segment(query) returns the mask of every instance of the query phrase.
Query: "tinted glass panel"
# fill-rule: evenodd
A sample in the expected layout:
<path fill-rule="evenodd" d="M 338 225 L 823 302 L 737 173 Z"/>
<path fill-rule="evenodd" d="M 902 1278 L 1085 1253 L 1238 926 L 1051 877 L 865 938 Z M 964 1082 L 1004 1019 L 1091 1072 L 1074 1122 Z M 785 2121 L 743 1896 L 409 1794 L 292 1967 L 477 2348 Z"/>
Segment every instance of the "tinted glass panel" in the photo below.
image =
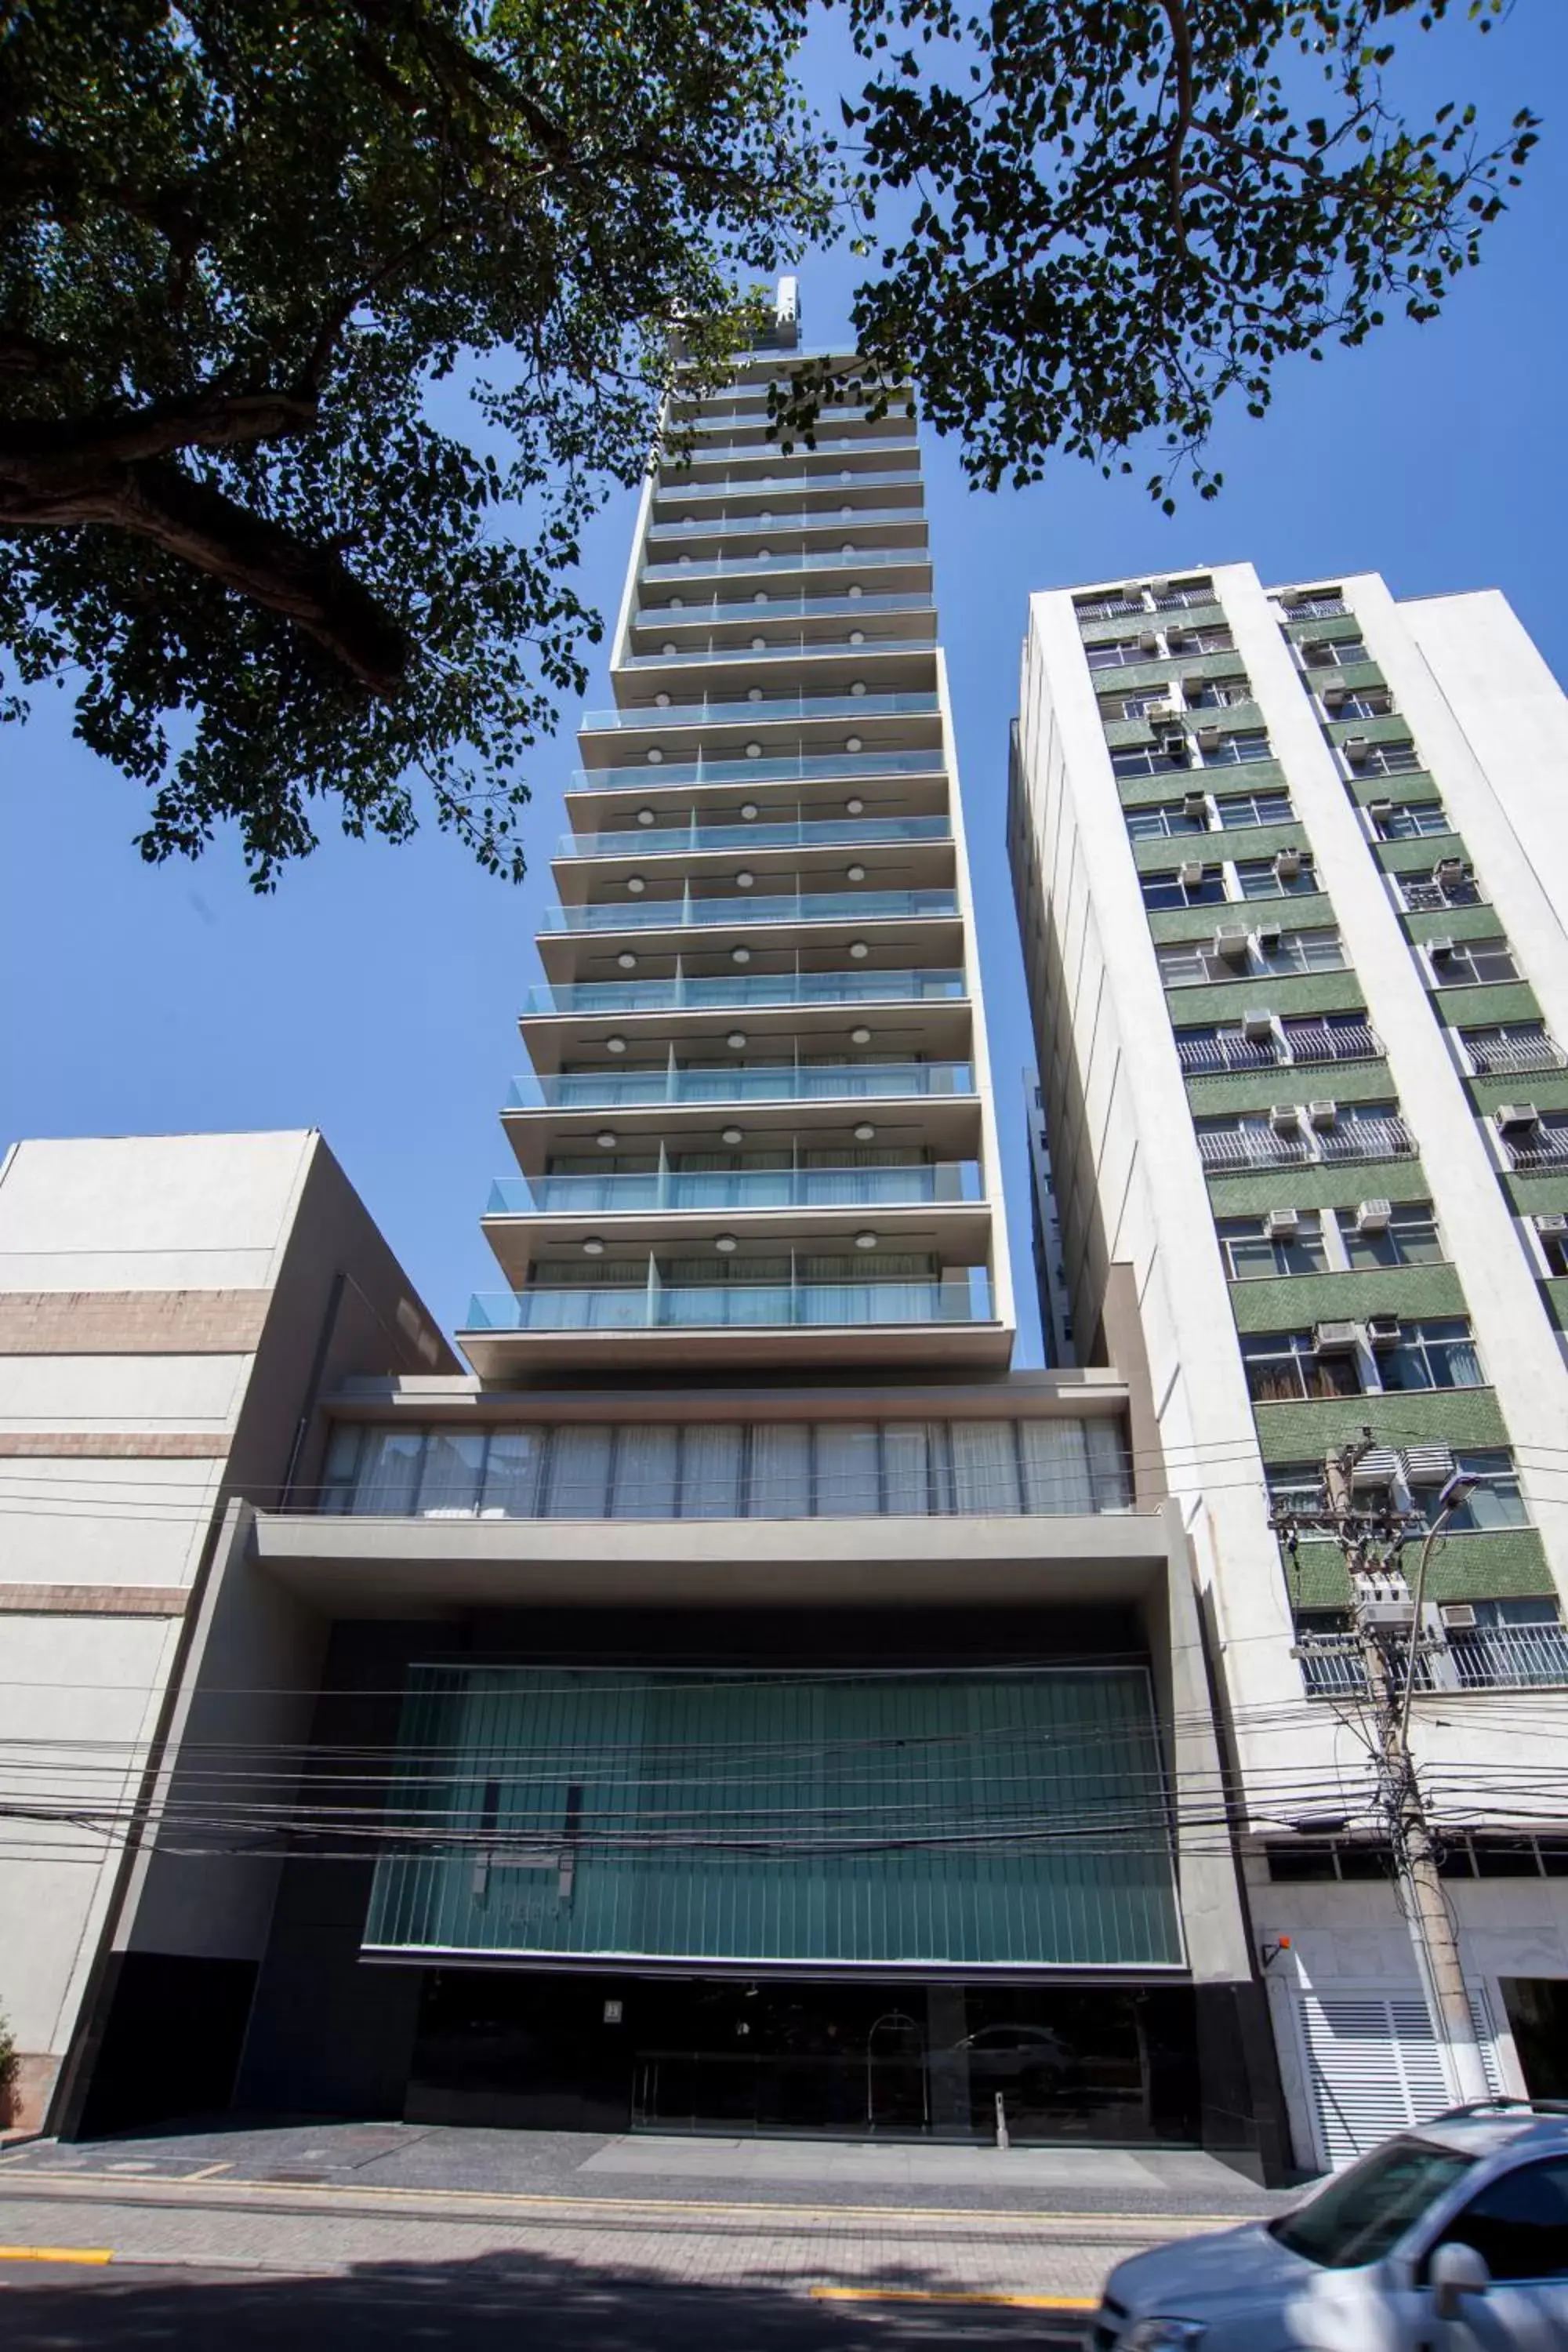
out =
<path fill-rule="evenodd" d="M 1495 2282 L 1568 2278 L 1568 2158 L 1521 2167 L 1482 2189 L 1446 2229 L 1439 2242 L 1464 2242 L 1481 2253 Z"/>

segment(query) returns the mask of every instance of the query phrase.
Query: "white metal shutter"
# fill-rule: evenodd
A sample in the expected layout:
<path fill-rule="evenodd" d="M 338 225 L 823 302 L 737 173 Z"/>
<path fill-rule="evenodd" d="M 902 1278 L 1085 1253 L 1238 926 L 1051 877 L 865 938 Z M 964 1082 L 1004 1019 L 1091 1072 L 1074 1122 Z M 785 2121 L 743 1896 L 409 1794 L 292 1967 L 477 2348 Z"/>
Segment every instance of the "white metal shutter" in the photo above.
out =
<path fill-rule="evenodd" d="M 1452 2104 L 1426 2001 L 1418 1996 L 1322 1996 L 1306 1990 L 1299 2000 L 1309 2081 L 1321 2147 L 1331 2166 L 1341 2166 L 1367 2150 L 1391 2133 L 1436 2116 Z M 1489 2018 L 1482 1997 L 1472 1993 L 1471 2005 L 1489 2087 L 1495 2093 L 1501 2087 Z"/>

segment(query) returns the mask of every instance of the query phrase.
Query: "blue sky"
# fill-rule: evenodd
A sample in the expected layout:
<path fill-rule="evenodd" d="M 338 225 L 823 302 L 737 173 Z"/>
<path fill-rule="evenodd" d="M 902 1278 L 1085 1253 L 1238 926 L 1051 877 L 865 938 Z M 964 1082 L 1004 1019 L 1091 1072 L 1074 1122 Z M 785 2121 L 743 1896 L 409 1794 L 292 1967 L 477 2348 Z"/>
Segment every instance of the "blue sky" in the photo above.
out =
<path fill-rule="evenodd" d="M 143 867 L 130 845 L 142 818 L 138 790 L 73 743 L 63 699 L 44 695 L 26 727 L 0 734 L 0 1143 L 24 1136 L 320 1126 L 436 1315 L 454 1328 L 472 1289 L 497 1286 L 477 1222 L 489 1182 L 510 1160 L 495 1115 L 521 1057 L 514 1015 L 536 968 L 531 943 L 573 753 L 569 730 L 533 761 L 532 875 L 520 890 L 489 879 L 434 829 L 397 851 L 331 837 L 268 899 L 254 898 L 226 840 L 194 866 Z M 1288 373 L 1267 421 L 1227 420 L 1215 454 L 1227 483 L 1215 507 L 1187 499 L 1167 521 L 1139 489 L 1068 463 L 1034 491 L 987 498 L 966 491 L 952 450 L 927 438 L 926 463 L 937 580 L 973 858 L 1009 1198 L 1020 1273 L 1029 1266 L 1020 1075 L 1030 1051 L 1004 850 L 1006 738 L 1028 591 L 1077 581 L 1232 560 L 1253 561 L 1267 580 L 1379 569 L 1402 596 L 1496 585 L 1508 594 L 1560 677 L 1568 678 L 1568 595 L 1564 587 L 1563 233 L 1568 215 L 1568 149 L 1549 112 L 1568 65 L 1568 12 L 1559 0 L 1522 0 L 1510 22 L 1484 40 L 1458 26 L 1428 45 L 1413 37 L 1404 86 L 1415 99 L 1468 94 L 1495 118 L 1527 101 L 1548 112 L 1545 136 L 1511 214 L 1436 327 L 1390 329 L 1365 349 Z M 831 252 L 802 273 L 806 340 L 817 347 L 843 332 L 855 264 Z M 613 616 L 635 511 L 626 497 L 589 534 L 584 591 Z M 1023 1300 L 1022 1363 L 1039 1360 L 1031 1311 Z M 588 703 L 607 699 L 601 669 Z"/>

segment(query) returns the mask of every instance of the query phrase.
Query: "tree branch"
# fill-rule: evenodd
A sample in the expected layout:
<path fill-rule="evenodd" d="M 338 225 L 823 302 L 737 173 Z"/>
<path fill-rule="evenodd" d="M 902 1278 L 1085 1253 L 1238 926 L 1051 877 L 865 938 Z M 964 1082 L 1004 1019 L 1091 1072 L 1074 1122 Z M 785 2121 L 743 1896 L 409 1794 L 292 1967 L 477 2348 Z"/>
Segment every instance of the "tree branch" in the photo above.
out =
<path fill-rule="evenodd" d="M 223 448 L 278 439 L 310 430 L 318 421 L 319 404 L 313 393 L 268 391 L 255 393 L 202 393 L 186 399 L 155 404 L 121 415 L 82 419 L 0 419 L 0 511 L 11 491 L 24 496 L 58 497 L 89 489 L 106 469 L 167 457 L 184 447 Z"/>

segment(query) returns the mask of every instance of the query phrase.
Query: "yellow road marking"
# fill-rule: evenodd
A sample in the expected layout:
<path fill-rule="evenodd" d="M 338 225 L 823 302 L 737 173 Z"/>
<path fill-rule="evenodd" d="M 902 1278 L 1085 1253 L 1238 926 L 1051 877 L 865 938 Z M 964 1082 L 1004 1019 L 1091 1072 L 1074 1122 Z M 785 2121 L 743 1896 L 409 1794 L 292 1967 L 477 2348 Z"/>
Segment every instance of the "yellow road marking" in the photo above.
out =
<path fill-rule="evenodd" d="M 208 2166 L 205 2168 L 175 2178 L 182 2182 L 197 2182 L 206 2180 L 232 2169 L 232 2160 L 224 2160 Z"/>
<path fill-rule="evenodd" d="M 679 2213 L 764 2221 L 838 2221 L 848 2219 L 989 2225 L 994 2223 L 1110 2226 L 1132 2239 L 1158 2235 L 1161 2225 L 1190 2225 L 1194 2234 L 1205 2228 L 1232 2227 L 1263 2218 L 1256 2213 L 1133 2213 L 1059 2211 L 1043 2207 L 1026 2209 L 958 2209 L 836 2205 L 826 2208 L 761 2201 L 719 2203 L 695 2200 L 616 2198 L 588 2194 L 570 2196 L 491 2190 L 482 2188 L 426 2188 L 353 2180 L 319 2183 L 241 2177 L 206 2183 L 216 2189 L 306 2200 L 338 2197 L 433 2204 L 446 2201 L 516 2208 L 546 2213 L 580 2210 L 633 2214 Z M 38 2164 L 29 2176 L 29 2185 L 47 2184 L 51 2188 L 174 2189 L 194 2177 L 56 2171 Z"/>
<path fill-rule="evenodd" d="M 1099 2307 L 1098 2298 L 1016 2293 L 949 2291 L 847 2286 L 818 2284 L 809 2290 L 813 2298 L 840 2301 L 919 2303 L 923 2304 L 1002 2305 L 1043 2309 L 1093 2310 Z"/>
<path fill-rule="evenodd" d="M 101 2266 L 110 2263 L 113 2258 L 111 2250 L 49 2247 L 0 2246 L 0 2261 L 52 2263 Z"/>

